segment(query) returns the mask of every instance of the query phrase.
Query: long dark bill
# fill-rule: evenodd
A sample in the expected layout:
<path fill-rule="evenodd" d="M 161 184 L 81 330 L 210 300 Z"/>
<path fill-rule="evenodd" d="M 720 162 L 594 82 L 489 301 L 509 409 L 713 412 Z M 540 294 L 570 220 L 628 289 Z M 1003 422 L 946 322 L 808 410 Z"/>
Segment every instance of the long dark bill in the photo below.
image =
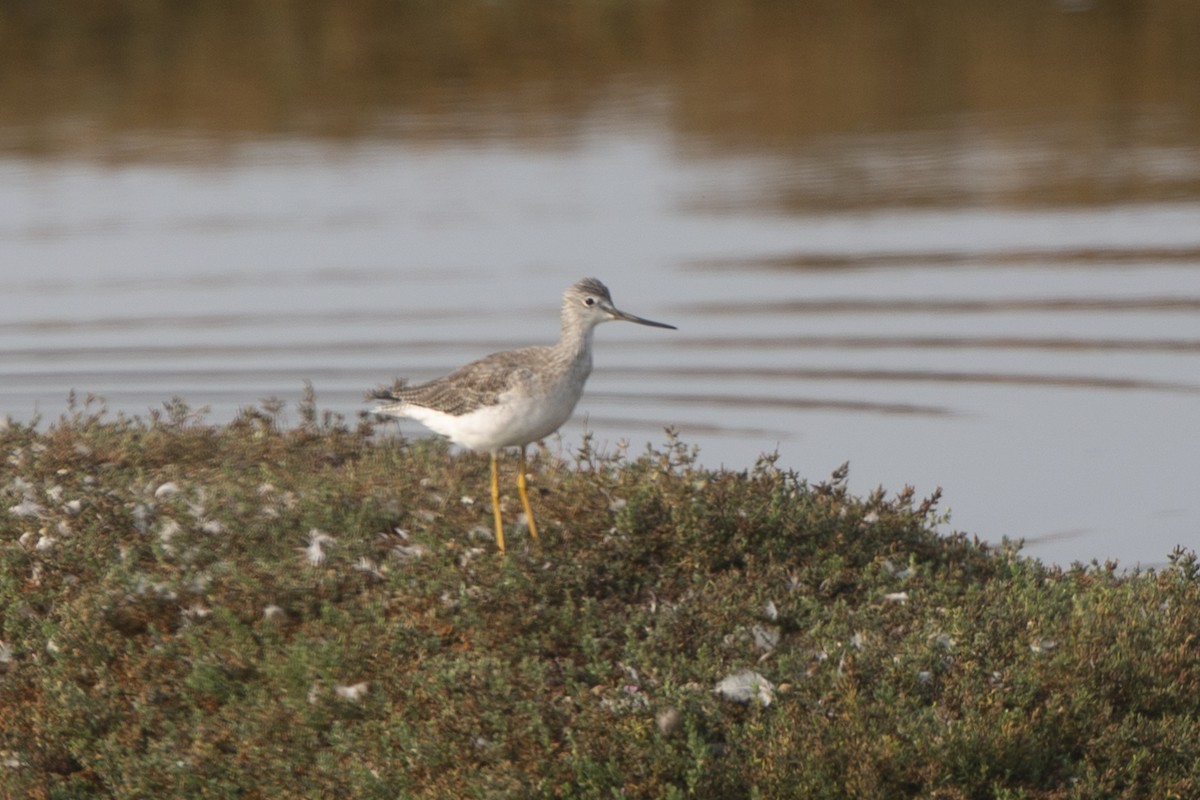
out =
<path fill-rule="evenodd" d="M 614 308 L 611 312 L 614 319 L 627 321 L 642 325 L 668 329 L 677 330 L 676 326 L 665 323 L 645 319 L 632 314 L 627 313 Z"/>

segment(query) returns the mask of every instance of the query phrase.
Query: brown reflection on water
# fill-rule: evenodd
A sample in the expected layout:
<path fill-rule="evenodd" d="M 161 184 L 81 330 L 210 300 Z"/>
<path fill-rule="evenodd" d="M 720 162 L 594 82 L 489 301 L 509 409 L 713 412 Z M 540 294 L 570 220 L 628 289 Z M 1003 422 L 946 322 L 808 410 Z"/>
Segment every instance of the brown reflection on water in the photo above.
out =
<path fill-rule="evenodd" d="M 798 336 L 749 336 L 693 337 L 677 342 L 660 343 L 657 347 L 706 351 L 728 350 L 781 352 L 806 349 L 861 350 L 956 350 L 1122 352 L 1173 354 L 1200 353 L 1200 339 L 1134 339 L 1000 336 L 806 335 Z M 396 342 L 364 339 L 352 340 L 339 338 L 322 342 L 226 344 L 88 346 L 15 348 L 9 346 L 0 351 L 0 360 L 108 359 L 119 360 L 225 356 L 243 358 L 259 358 L 298 354 L 327 355 L 396 353 Z M 482 353 L 525 346 L 529 342 L 513 339 L 405 339 L 401 347 L 406 354 L 470 351 Z M 7 325 L 7 329 L 31 332 L 67 330 L 78 331 L 110 329 L 123 330 L 164 327 L 159 319 L 142 325 L 140 321 L 99 321 L 95 325 L 46 322 Z M 768 371 L 750 369 L 745 377 L 785 377 Z M 690 370 L 662 368 L 658 374 L 690 375 Z M 197 329 L 211 329 L 196 320 Z M 230 316 L 248 322 L 250 317 Z M 725 370 L 711 374 L 729 374 Z M 702 370 L 697 376 L 710 374 Z"/>
<path fill-rule="evenodd" d="M 248 326 L 263 328 L 293 328 L 305 326 L 373 322 L 384 324 L 394 322 L 397 314 L 391 310 L 362 311 L 355 308 L 319 312 L 278 312 L 103 316 L 89 319 L 50 318 L 20 321 L 0 321 L 0 333 L 53 333 L 109 331 L 142 331 L 162 329 L 187 329 L 201 331 Z M 407 321 L 428 322 L 452 320 L 460 318 L 460 313 L 443 310 L 417 310 L 405 313 Z M 500 312 L 490 312 L 486 309 L 476 312 L 474 319 L 484 319 L 500 316 Z M 442 342 L 425 343 L 414 341 L 405 344 L 417 347 L 428 347 Z"/>
<path fill-rule="evenodd" d="M 1200 353 L 1200 339 L 1133 339 L 1099 338 L 996 336 L 923 336 L 901 335 L 876 336 L 868 335 L 805 335 L 801 336 L 740 336 L 691 338 L 669 346 L 708 350 L 754 350 L 765 351 L 794 348 L 821 348 L 894 350 L 961 349 L 1068 351 L 1118 351 L 1180 353 Z"/>
<path fill-rule="evenodd" d="M 688 436 L 712 435 L 750 437 L 757 439 L 772 439 L 778 441 L 793 437 L 793 432 L 762 427 L 710 424 L 692 421 L 688 423 L 670 426 Z M 588 413 L 577 418 L 583 430 L 590 427 L 631 432 L 637 431 L 661 433 L 666 427 L 661 422 L 642 419 L 605 416 Z"/>
<path fill-rule="evenodd" d="M 1076 389 L 1162 391 L 1200 394 L 1200 384 L 1082 375 L 1050 375 L 1031 373 L 1007 373 L 988 371 L 855 369 L 723 367 L 719 369 L 689 368 L 671 368 L 606 370 L 611 374 L 678 379 L 711 378 L 731 381 L 796 380 L 882 382 L 908 384 L 925 383 L 970 384 L 1004 384 L 1013 386 Z M 743 402 L 751 406 L 757 398 L 746 397 Z M 929 409 L 923 409 L 923 413 L 935 413 Z M 896 410 L 881 408 L 876 410 Z"/>
<path fill-rule="evenodd" d="M 591 129 L 599 116 L 618 126 L 640 126 L 647 117 L 664 119 L 685 152 L 775 154 L 787 163 L 753 199 L 795 209 L 986 202 L 1025 205 L 1176 199 L 1200 194 L 1196 155 L 1200 132 L 1200 5 L 1163 0 L 1140 2 L 879 3 L 869 2 L 730 3 L 723 0 L 619 0 L 603 3 L 481 2 L 290 2 L 189 3 L 68 1 L 59 3 L 4 3 L 0 10 L 0 151 L 30 155 L 83 155 L 114 159 L 209 159 L 230 143 L 262 138 L 506 139 L 547 147 Z"/>
<path fill-rule="evenodd" d="M 672 393 L 636 394 L 592 391 L 588 394 L 592 400 L 615 402 L 662 403 L 674 406 L 695 405 L 711 408 L 759 409 L 802 410 L 829 410 L 862 412 L 878 414 L 908 414 L 932 416 L 948 415 L 953 412 L 946 407 L 906 403 L 886 403 L 856 400 L 830 400 L 799 397 L 779 397 L 717 394 L 709 393 Z"/>
<path fill-rule="evenodd" d="M 899 252 L 832 253 L 806 252 L 753 259 L 724 260 L 720 259 L 706 259 L 692 264 L 692 269 L 722 271 L 733 269 L 750 269 L 796 271 L 848 270 L 902 267 L 917 265 L 928 268 L 951 267 L 997 267 L 1004 268 L 1035 263 L 1051 267 L 1086 266 L 1090 268 L 1111 266 L 1123 268 L 1151 263 L 1193 267 L 1200 263 L 1200 248 L 1191 247 L 1127 248 L 1096 248 L 1020 249 L 980 252 L 937 250 L 918 250 Z"/>
<path fill-rule="evenodd" d="M 817 300 L 794 300 L 748 303 L 716 303 L 694 304 L 685 308 L 689 312 L 710 316 L 715 315 L 738 316 L 753 314 L 871 314 L 878 313 L 901 314 L 981 314 L 1023 312 L 1111 312 L 1200 311 L 1200 297 L 1155 296 L 1151 297 L 1052 297 L 977 299 L 953 298 L 949 299 L 929 298 L 908 299 L 890 298 L 829 298 Z"/>

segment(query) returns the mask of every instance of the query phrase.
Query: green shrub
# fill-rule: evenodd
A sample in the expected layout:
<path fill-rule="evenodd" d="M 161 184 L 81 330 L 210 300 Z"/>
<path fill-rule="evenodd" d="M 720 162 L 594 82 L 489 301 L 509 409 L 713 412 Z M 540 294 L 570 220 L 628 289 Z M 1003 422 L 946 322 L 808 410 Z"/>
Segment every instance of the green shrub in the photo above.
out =
<path fill-rule="evenodd" d="M 89 405 L 43 430 L 10 422 L 0 438 L 0 797 L 406 797 L 952 798 L 1189 797 L 1200 794 L 1200 617 L 1196 557 L 1179 551 L 1164 570 L 1125 574 L 1098 564 L 1061 570 L 954 535 L 937 535 L 936 497 L 848 495 L 844 469 L 812 485 L 765 458 L 746 472 L 706 470 L 676 436 L 636 457 L 597 453 L 588 441 L 570 464 L 543 450 L 533 466 L 534 506 L 544 532 L 540 547 L 513 530 L 506 560 L 494 553 L 485 457 L 450 454 L 442 443 L 381 438 L 366 421 L 353 428 L 306 405 L 297 428 L 281 425 L 278 408 L 249 409 L 228 426 L 208 426 L 178 401 L 152 420 L 112 419 Z M 713 692 L 719 680 L 752 669 L 771 685 L 766 699 L 737 704 Z M 506 520 L 518 509 L 509 460 L 504 478 Z"/>

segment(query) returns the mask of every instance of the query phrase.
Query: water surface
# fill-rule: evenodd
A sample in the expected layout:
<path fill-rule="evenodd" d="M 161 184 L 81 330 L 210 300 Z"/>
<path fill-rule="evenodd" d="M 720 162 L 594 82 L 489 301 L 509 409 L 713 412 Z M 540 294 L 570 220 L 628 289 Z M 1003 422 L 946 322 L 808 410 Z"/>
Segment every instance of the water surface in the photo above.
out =
<path fill-rule="evenodd" d="M 1200 544 L 1200 116 L 1196 95 L 1200 20 L 1164 2 L 1123 17 L 1090 5 L 1029 4 L 931 16 L 854 4 L 816 14 L 814 5 L 614 4 L 564 13 L 516 4 L 456 4 L 417 14 L 414 6 L 297 4 L 273 17 L 265 3 L 235 10 L 165 10 L 155 17 L 121 6 L 81 11 L 77 27 L 58 27 L 6 8 L 3 30 L 23 32 L 31 46 L 7 49 L 7 73 L 25 80 L 0 82 L 0 268 L 0 410 L 18 419 L 57 417 L 70 391 L 103 395 L 110 410 L 142 415 L 179 395 L 219 422 L 268 397 L 296 401 L 310 380 L 322 407 L 357 415 L 364 390 L 398 376 L 424 380 L 497 349 L 554 339 L 560 291 L 583 275 L 604 279 L 621 308 L 680 326 L 677 332 L 611 324 L 597 331 L 596 370 L 574 418 L 550 447 L 571 449 L 587 430 L 606 448 L 660 441 L 668 424 L 699 445 L 703 463 L 745 470 L 765 451 L 815 482 L 848 459 L 853 490 L 942 487 L 953 527 L 990 539 L 1026 537 L 1030 554 L 1062 562 L 1095 558 L 1158 564 L 1175 544 Z"/>

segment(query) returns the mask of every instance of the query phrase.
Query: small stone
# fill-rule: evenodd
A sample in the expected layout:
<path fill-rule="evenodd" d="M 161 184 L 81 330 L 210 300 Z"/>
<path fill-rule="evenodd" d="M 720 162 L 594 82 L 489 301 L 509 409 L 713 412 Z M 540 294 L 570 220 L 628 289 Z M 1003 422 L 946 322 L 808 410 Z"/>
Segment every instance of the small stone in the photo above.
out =
<path fill-rule="evenodd" d="M 35 519 L 40 517 L 45 511 L 44 507 L 30 500 L 25 500 L 18 504 L 13 506 L 8 509 L 9 513 L 17 517 L 27 519 Z"/>
<path fill-rule="evenodd" d="M 183 613 L 187 618 L 196 621 L 202 621 L 208 619 L 213 615 L 213 611 L 209 608 L 199 603 L 195 603 L 188 607 Z"/>
<path fill-rule="evenodd" d="M 669 735 L 679 728 L 682 721 L 682 715 L 676 708 L 669 708 L 658 713 L 655 718 L 656 724 L 661 734 L 665 735 Z"/>
<path fill-rule="evenodd" d="M 392 555 L 396 558 L 402 560 L 414 560 L 423 557 L 427 551 L 423 545 L 417 544 L 413 545 L 396 545 L 391 550 Z"/>
<path fill-rule="evenodd" d="M 340 698 L 349 702 L 357 704 L 361 702 L 368 692 L 370 685 L 366 682 L 361 682 L 356 684 L 347 686 L 341 685 L 335 685 L 335 694 Z"/>
<path fill-rule="evenodd" d="M 158 486 L 153 494 L 156 499 L 165 499 L 173 497 L 179 494 L 181 490 L 177 483 L 169 481 Z"/>
<path fill-rule="evenodd" d="M 758 650 L 769 653 L 777 647 L 780 639 L 780 630 L 777 626 L 771 625 L 754 625 L 751 630 L 755 646 Z"/>
<path fill-rule="evenodd" d="M 756 700 L 764 707 L 769 706 L 774 699 L 775 688 L 773 684 L 762 675 L 752 670 L 744 670 L 732 674 L 718 682 L 714 688 L 714 692 L 723 698 L 732 702 L 748 704 Z"/>
<path fill-rule="evenodd" d="M 775 604 L 772 600 L 768 600 L 764 607 L 763 612 L 767 619 L 773 622 L 778 620 L 778 610 Z"/>
<path fill-rule="evenodd" d="M 1054 639 L 1043 637 L 1036 640 L 1030 644 L 1030 649 L 1036 653 L 1045 653 L 1057 647 L 1058 643 Z"/>

